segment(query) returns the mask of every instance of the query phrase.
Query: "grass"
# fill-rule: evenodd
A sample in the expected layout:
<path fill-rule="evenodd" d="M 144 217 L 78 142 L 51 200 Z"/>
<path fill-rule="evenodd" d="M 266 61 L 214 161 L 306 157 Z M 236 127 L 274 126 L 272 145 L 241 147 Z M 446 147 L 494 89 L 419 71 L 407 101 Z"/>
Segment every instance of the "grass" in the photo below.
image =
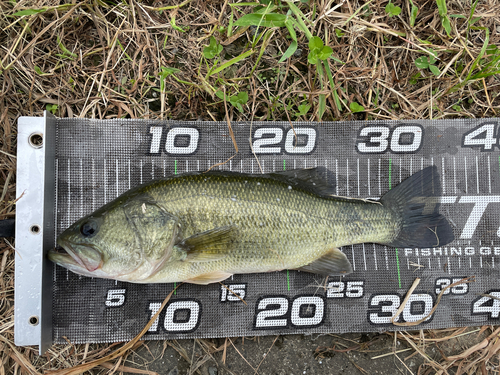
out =
<path fill-rule="evenodd" d="M 1 219 L 15 217 L 16 122 L 19 116 L 40 116 L 45 109 L 61 117 L 175 119 L 242 120 L 368 120 L 479 117 L 497 116 L 500 106 L 500 55 L 499 4 L 482 0 L 468 1 L 346 1 L 338 4 L 330 1 L 265 1 L 244 3 L 194 0 L 175 2 L 96 0 L 57 2 L 46 0 L 0 1 L 0 155 Z M 5 373 L 37 373 L 79 364 L 109 353 L 112 345 L 54 346 L 45 357 L 38 357 L 33 348 L 13 348 L 13 296 L 14 244 L 10 238 L 0 241 L 0 282 L 1 302 L 0 359 Z M 483 327 L 480 332 L 487 340 L 486 344 L 474 347 L 469 357 L 460 357 L 467 347 L 456 349 L 454 355 L 430 360 L 425 353 L 437 338 L 449 335 L 448 331 L 423 331 L 418 335 L 398 333 L 397 338 L 410 342 L 414 355 L 427 358 L 421 371 L 446 373 L 452 369 L 476 373 L 498 361 L 498 329 Z"/>

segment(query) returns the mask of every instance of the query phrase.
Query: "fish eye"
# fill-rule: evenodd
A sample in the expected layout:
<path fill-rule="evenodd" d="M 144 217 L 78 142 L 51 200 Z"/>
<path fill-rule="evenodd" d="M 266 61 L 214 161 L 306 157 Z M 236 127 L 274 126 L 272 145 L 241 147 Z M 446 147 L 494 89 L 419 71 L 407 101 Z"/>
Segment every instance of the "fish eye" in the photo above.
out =
<path fill-rule="evenodd" d="M 90 238 L 96 235 L 99 229 L 97 223 L 93 220 L 88 220 L 83 224 L 81 225 L 80 230 L 81 234 L 86 238 Z"/>

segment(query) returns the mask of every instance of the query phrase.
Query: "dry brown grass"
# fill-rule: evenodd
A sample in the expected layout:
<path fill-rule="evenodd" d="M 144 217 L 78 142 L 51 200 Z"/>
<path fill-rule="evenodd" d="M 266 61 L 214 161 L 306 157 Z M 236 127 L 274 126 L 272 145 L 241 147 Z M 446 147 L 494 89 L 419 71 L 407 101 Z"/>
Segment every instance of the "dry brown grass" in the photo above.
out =
<path fill-rule="evenodd" d="M 447 35 L 442 26 L 435 1 L 412 0 L 420 9 L 414 28 L 409 25 L 409 1 L 394 1 L 404 9 L 400 16 L 388 17 L 384 9 L 388 1 L 373 0 L 366 9 L 360 0 L 345 0 L 332 12 L 335 2 L 319 0 L 298 4 L 308 20 L 308 29 L 332 47 L 335 60 L 330 60 L 333 87 L 325 76 L 322 81 L 307 62 L 307 37 L 298 30 L 298 50 L 288 61 L 278 64 L 279 59 L 290 43 L 286 27 L 269 30 L 267 41 L 261 40 L 247 58 L 210 77 L 202 52 L 212 35 L 223 45 L 222 60 L 227 61 L 249 50 L 255 31 L 253 27 L 227 34 L 231 6 L 227 0 L 201 1 L 107 1 L 5 0 L 0 3 L 0 142 L 0 187 L 1 191 L 0 220 L 15 216 L 16 123 L 19 116 L 41 116 L 44 109 L 50 109 L 59 117 L 196 119 L 229 120 L 318 120 L 319 95 L 324 95 L 328 106 L 322 120 L 447 118 L 496 116 L 500 107 L 498 75 L 463 83 L 480 53 L 489 29 L 489 45 L 500 45 L 500 4 L 495 0 L 479 0 L 476 11 L 478 29 L 468 28 L 471 1 L 447 0 L 448 13 L 466 16 L 451 19 L 451 36 Z M 114 345 L 56 345 L 43 357 L 38 357 L 34 349 L 13 347 L 13 298 L 14 250 L 11 238 L 0 241 L 0 373 L 40 373 L 50 369 L 66 368 L 104 356 L 114 349 Z M 499 329 L 482 327 L 480 345 L 456 348 L 454 356 L 443 353 L 441 361 L 429 360 L 427 373 L 495 373 L 491 366 L 498 365 Z M 410 343 L 416 354 L 425 356 L 425 348 L 443 335 L 450 341 L 458 331 L 422 331 L 419 336 L 402 333 L 397 335 Z M 232 95 L 245 90 L 250 97 L 242 113 L 230 104 L 226 113 L 224 102 L 213 94 L 222 88 Z M 427 47 L 438 52 L 437 66 L 442 72 L 438 78 L 427 69 L 419 71 L 414 61 L 424 54 Z M 165 91 L 160 91 L 161 67 L 178 69 L 175 74 L 165 77 Z M 353 114 L 348 108 L 353 101 L 365 107 L 365 112 Z M 12 16 L 22 10 L 44 8 L 43 12 L 22 16 Z M 301 103 L 312 106 L 306 115 L 296 115 Z M 126 371 L 122 363 L 106 363 L 105 372 L 112 366 L 118 371 Z M 250 11 L 249 7 L 235 7 L 235 19 Z M 231 348 L 230 347 L 206 349 L 211 353 Z M 344 102 L 339 108 L 335 101 L 335 94 Z M 183 32 L 171 26 L 172 17 Z M 335 29 L 344 35 L 337 38 Z M 257 65 L 260 50 L 264 52 Z"/>

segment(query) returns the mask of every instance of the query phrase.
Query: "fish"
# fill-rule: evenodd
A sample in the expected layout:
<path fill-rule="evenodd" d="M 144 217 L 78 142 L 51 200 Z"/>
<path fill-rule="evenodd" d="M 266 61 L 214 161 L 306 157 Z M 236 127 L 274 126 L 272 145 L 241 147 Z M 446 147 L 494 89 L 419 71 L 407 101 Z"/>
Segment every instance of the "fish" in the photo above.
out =
<path fill-rule="evenodd" d="M 340 247 L 363 243 L 376 243 L 396 248 L 407 247 L 440 247 L 454 240 L 453 229 L 445 217 L 439 213 L 441 189 L 439 172 L 434 165 L 417 172 L 390 190 L 378 200 L 350 198 L 335 195 L 334 173 L 323 167 L 286 171 L 258 175 L 221 171 L 182 174 L 144 184 L 132 189 L 76 222 L 58 236 L 56 248 L 49 251 L 48 258 L 57 264 L 81 275 L 137 283 L 161 283 L 184 282 L 204 285 L 222 281 L 234 274 L 258 273 L 285 270 L 297 270 L 325 276 L 346 275 L 354 272 L 350 262 Z"/>

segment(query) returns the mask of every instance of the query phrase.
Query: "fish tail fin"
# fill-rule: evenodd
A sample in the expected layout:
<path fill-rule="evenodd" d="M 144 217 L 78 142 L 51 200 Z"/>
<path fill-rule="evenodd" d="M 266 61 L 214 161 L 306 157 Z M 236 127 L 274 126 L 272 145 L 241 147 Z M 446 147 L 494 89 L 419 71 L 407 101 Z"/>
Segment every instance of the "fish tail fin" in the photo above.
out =
<path fill-rule="evenodd" d="M 434 247 L 446 245 L 454 240 L 453 230 L 444 216 L 439 213 L 441 190 L 440 176 L 435 165 L 419 171 L 385 194 L 380 201 L 383 205 L 394 213 L 399 226 L 395 238 L 384 244 L 394 247 Z"/>

